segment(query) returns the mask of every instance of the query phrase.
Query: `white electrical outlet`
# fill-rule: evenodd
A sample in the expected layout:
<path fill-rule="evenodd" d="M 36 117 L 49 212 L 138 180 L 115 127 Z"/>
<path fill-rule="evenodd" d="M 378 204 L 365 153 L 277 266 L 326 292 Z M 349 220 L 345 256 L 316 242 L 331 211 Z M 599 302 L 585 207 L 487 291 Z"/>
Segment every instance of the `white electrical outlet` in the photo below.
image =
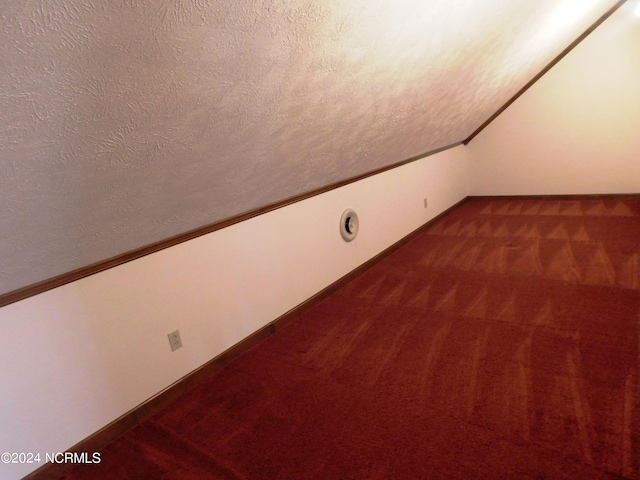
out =
<path fill-rule="evenodd" d="M 177 349 L 182 347 L 182 343 L 179 331 L 180 330 L 176 330 L 168 334 L 169 341 L 171 348 L 172 351 L 175 351 Z"/>
<path fill-rule="evenodd" d="M 427 198 L 424 198 L 424 208 L 427 208 Z"/>

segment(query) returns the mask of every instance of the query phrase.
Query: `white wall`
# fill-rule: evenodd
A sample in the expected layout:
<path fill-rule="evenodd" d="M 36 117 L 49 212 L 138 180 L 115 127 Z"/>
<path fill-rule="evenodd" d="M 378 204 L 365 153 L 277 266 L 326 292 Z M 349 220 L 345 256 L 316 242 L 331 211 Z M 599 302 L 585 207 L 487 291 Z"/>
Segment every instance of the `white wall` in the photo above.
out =
<path fill-rule="evenodd" d="M 458 147 L 266 214 L 8 306 L 0 309 L 0 323 L 5 341 L 0 352 L 0 452 L 60 452 L 77 443 L 276 318 L 290 310 L 466 196 L 466 148 Z M 350 244 L 340 238 L 338 225 L 342 211 L 350 206 L 360 214 L 360 233 Z M 40 465 L 0 465 L 0 478 L 20 478 Z M 167 333 L 179 327 L 184 347 L 171 353 Z M 422 206 L 425 195 L 429 203 L 427 210 Z"/>
<path fill-rule="evenodd" d="M 589 36 L 474 139 L 468 144 L 472 195 L 619 193 L 640 193 L 640 60 L 640 19 L 631 14 L 638 2 L 628 2 Z"/>

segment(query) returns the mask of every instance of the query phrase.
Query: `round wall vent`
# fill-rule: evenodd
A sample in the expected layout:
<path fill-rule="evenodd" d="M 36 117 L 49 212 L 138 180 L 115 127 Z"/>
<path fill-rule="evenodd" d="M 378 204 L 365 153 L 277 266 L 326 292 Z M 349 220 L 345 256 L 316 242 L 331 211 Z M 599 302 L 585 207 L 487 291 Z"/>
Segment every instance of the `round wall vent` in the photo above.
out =
<path fill-rule="evenodd" d="M 346 209 L 343 213 L 340 220 L 340 232 L 343 239 L 348 242 L 352 241 L 356 236 L 358 232 L 359 225 L 358 216 L 353 209 Z"/>

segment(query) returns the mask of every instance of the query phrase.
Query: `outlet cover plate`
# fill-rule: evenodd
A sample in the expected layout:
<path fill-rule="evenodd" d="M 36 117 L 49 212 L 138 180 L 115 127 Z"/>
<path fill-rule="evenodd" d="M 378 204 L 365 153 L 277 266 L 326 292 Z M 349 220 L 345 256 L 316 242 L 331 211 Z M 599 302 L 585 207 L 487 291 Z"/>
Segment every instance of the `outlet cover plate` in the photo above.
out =
<path fill-rule="evenodd" d="M 172 352 L 182 347 L 182 343 L 180 335 L 179 330 L 176 330 L 168 334 L 169 341 L 171 348 Z"/>

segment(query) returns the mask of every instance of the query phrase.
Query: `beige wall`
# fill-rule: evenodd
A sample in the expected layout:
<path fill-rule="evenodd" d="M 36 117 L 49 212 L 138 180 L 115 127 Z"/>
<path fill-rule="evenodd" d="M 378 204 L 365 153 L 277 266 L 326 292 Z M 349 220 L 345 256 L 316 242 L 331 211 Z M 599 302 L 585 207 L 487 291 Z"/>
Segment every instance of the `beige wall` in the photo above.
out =
<path fill-rule="evenodd" d="M 612 193 L 640 192 L 640 60 L 640 19 L 631 14 L 638 2 L 628 2 L 586 39 L 483 131 L 468 146 L 472 182 L 471 191 L 474 195 Z"/>
<path fill-rule="evenodd" d="M 4 385 L 0 403 L 0 451 L 53 453 L 70 447 L 305 300 L 468 195 L 465 148 L 460 146 L 387 172 L 280 209 L 0 309 L 0 323 L 7 342 L 0 351 L 0 385 Z M 360 232 L 351 243 L 344 242 L 339 233 L 340 215 L 348 206 L 359 212 Z M 39 465 L 0 465 L 0 478 L 18 478 Z M 167 333 L 179 327 L 184 347 L 171 353 Z M 423 198 L 428 197 L 428 209 L 423 207 Z"/>

